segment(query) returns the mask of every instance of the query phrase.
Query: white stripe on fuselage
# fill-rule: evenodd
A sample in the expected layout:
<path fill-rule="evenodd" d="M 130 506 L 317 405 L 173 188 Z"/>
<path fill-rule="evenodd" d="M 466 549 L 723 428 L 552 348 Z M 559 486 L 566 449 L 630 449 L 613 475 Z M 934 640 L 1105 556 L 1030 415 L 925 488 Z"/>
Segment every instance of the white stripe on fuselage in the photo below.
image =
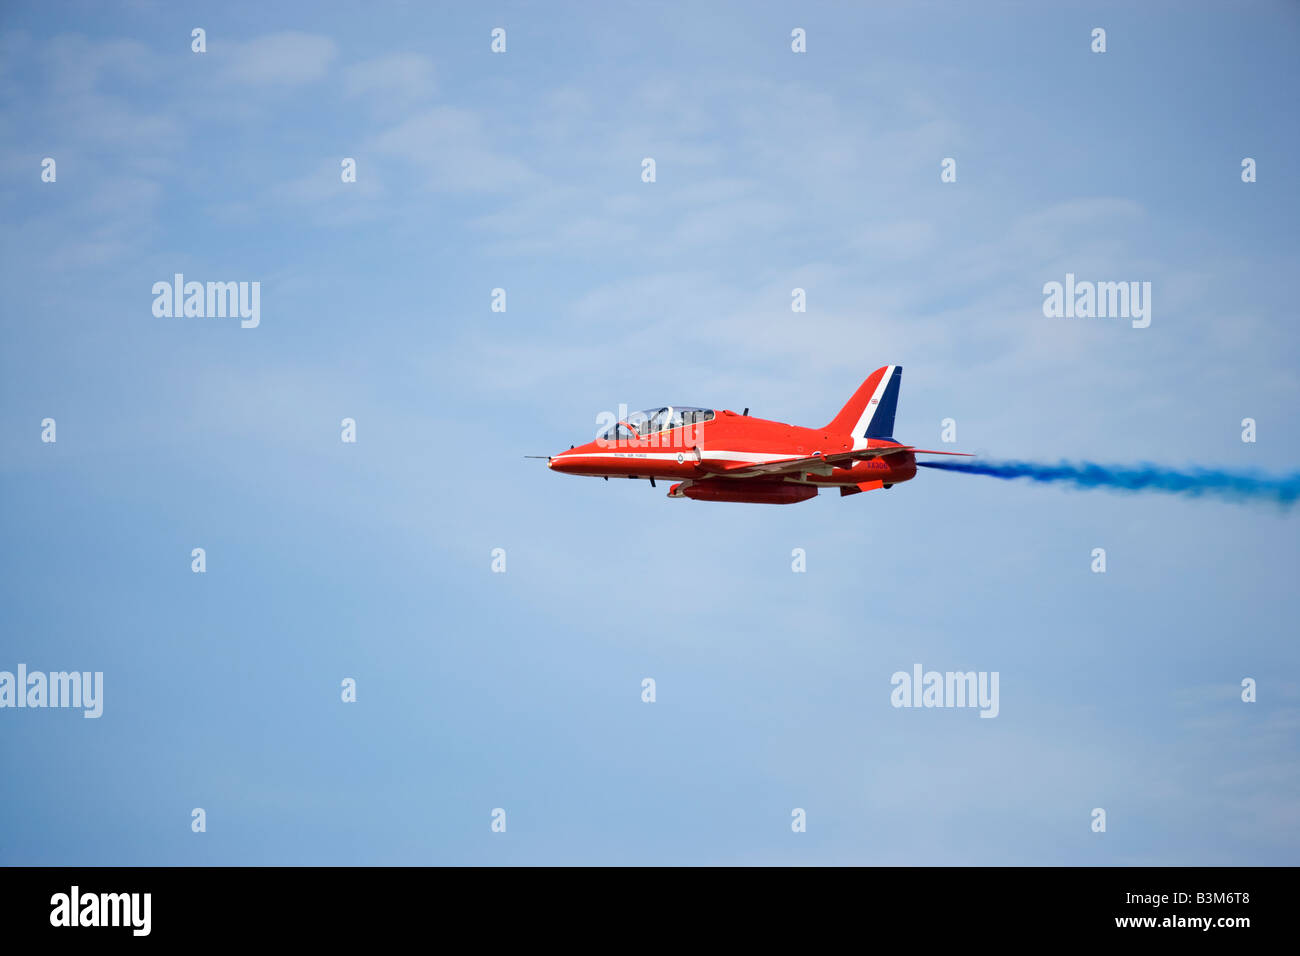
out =
<path fill-rule="evenodd" d="M 694 452 L 639 452 L 633 451 L 619 452 L 611 451 L 595 453 L 564 453 L 554 458 L 555 461 L 566 461 L 579 458 L 590 459 L 601 459 L 610 458 L 644 460 L 677 461 L 680 453 L 688 462 L 695 463 Z M 768 454 L 721 450 L 702 452 L 708 460 L 754 463 L 762 463 L 781 460 L 792 457 L 787 454 Z"/>
<path fill-rule="evenodd" d="M 600 453 L 565 453 L 552 459 L 556 461 L 578 459 L 618 459 L 622 461 L 677 461 L 677 453 L 620 453 L 611 451 Z M 791 458 L 793 456 L 733 451 L 714 451 L 708 453 L 709 460 L 742 462 L 755 464 Z M 813 481 L 806 479 L 803 471 L 777 475 L 786 482 L 821 487 L 852 487 L 859 484 L 859 480 L 851 480 L 843 482 Z M 719 477 L 746 478 L 754 473 L 747 470 Z M 694 479 L 683 479 L 682 485 L 693 483 Z M 693 458 L 687 457 L 686 461 L 695 464 Z M 805 471 L 813 472 L 811 467 Z M 685 497 L 679 493 L 676 497 Z"/>

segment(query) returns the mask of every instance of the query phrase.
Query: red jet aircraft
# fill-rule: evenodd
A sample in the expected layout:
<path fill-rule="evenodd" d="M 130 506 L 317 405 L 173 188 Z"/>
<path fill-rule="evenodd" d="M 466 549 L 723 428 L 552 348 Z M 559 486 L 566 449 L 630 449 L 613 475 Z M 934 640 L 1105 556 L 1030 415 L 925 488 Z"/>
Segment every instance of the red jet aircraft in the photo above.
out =
<path fill-rule="evenodd" d="M 604 430 L 594 441 L 550 457 L 548 467 L 557 472 L 584 476 L 644 479 L 682 479 L 668 491 L 668 497 L 787 505 L 816 496 L 821 486 L 837 486 L 842 496 L 885 487 L 913 478 L 916 472 L 915 454 L 957 455 L 962 453 L 923 450 L 896 442 L 892 436 L 902 369 L 892 365 L 879 368 L 866 379 L 835 418 L 822 428 L 810 429 L 752 417 L 727 410 L 716 411 L 694 407 L 668 406 L 636 413 Z"/>

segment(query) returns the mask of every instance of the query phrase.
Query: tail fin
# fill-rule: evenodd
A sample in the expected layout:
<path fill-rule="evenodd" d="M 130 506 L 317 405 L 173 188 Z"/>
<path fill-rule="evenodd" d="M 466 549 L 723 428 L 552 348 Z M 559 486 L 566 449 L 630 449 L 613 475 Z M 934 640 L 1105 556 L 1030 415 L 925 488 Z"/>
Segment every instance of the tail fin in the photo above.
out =
<path fill-rule="evenodd" d="M 876 370 L 862 384 L 844 407 L 826 428 L 828 432 L 853 435 L 855 447 L 866 445 L 865 439 L 892 439 L 893 430 L 902 370 L 900 366 L 889 365 Z"/>

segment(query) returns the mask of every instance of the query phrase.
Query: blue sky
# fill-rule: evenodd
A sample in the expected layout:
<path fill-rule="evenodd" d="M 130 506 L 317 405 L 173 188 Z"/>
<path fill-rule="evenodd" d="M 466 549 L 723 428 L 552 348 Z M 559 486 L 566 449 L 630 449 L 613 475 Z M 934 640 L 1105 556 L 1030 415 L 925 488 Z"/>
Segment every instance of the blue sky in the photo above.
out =
<path fill-rule="evenodd" d="M 1293 864 L 1300 861 L 1297 516 L 1273 508 L 1066 490 L 927 471 L 890 491 L 779 508 L 666 500 L 664 486 L 562 477 L 525 458 L 591 439 L 599 411 L 680 401 L 814 426 L 829 420 L 873 368 L 905 366 L 895 436 L 933 448 L 945 417 L 957 421 L 957 448 L 993 457 L 1294 470 L 1297 466 L 1297 12 L 1294 4 L 692 5 L 371 5 L 364 15 L 307 4 L 15 4 L 0 11 L 0 462 L 3 574 L 0 669 L 103 671 L 105 713 L 0 709 L 0 862 L 30 864 Z M 890 675 L 914 666 L 1000 673 L 1000 714 L 890 707 Z M 261 324 L 153 316 L 151 285 L 178 272 L 196 280 L 261 282 Z M 1042 285 L 1065 277 L 1153 283 L 1152 322 L 1044 318 Z M 342 157 L 357 159 L 357 183 L 339 182 Z M 489 52 L 492 28 L 507 29 L 507 53 Z M 190 573 L 192 548 L 206 548 L 207 573 Z M 807 30 L 807 54 L 790 52 L 792 28 Z M 190 52 L 192 28 L 207 30 L 207 53 Z M 357 680 L 357 703 L 340 702 L 342 678 Z M 1239 700 L 1244 677 L 1258 680 L 1258 702 Z M 943 158 L 957 159 L 957 182 L 939 182 Z M 1258 182 L 1241 182 L 1242 157 L 1257 160 Z M 342 418 L 356 419 L 358 442 L 340 442 Z M 507 573 L 491 573 L 491 549 L 506 549 Z M 1107 549 L 1107 573 L 1090 572 L 1094 547 Z M 1107 52 L 1090 52 L 1092 28 L 1107 30 Z M 207 811 L 207 833 L 190 832 L 193 807 Z M 1107 832 L 1091 832 L 1092 808 L 1107 809 Z M 57 443 L 39 440 L 44 417 L 57 420 Z M 807 833 L 790 832 L 794 807 L 807 810 Z"/>

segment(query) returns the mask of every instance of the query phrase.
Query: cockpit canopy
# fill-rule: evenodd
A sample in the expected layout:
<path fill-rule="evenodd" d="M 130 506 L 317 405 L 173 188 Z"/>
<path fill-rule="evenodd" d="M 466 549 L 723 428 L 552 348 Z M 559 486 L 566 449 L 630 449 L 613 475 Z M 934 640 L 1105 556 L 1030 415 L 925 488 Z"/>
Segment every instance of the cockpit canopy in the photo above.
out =
<path fill-rule="evenodd" d="M 625 419 L 626 425 L 620 422 L 602 431 L 596 438 L 607 440 L 628 440 L 668 430 L 700 423 L 712 420 L 715 416 L 714 410 L 688 406 L 666 406 L 629 413 Z M 625 425 L 635 428 L 637 434 L 633 435 Z"/>

